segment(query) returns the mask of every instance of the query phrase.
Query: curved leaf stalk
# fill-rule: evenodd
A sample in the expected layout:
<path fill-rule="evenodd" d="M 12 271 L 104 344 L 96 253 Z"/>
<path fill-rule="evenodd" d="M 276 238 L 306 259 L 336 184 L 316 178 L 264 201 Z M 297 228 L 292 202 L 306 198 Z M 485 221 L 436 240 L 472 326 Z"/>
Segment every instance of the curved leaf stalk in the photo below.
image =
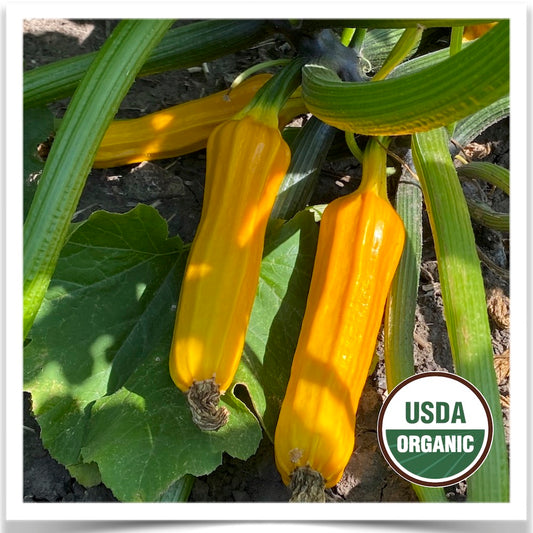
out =
<path fill-rule="evenodd" d="M 69 228 L 70 223 L 91 166 L 94 155 L 108 125 L 117 110 L 122 99 L 133 82 L 136 74 L 152 49 L 160 40 L 171 24 L 171 20 L 128 20 L 120 22 L 93 62 L 67 110 L 57 134 L 24 225 L 24 338 L 29 332 L 48 286 Z"/>
<path fill-rule="evenodd" d="M 377 81 L 385 79 L 395 67 L 401 63 L 411 53 L 413 49 L 417 47 L 420 41 L 424 28 L 422 27 L 406 28 L 390 53 L 387 59 L 378 72 L 372 77 L 372 81 Z"/>
<path fill-rule="evenodd" d="M 504 502 L 509 500 L 509 468 L 498 386 L 494 366 L 491 334 L 487 312 L 484 285 L 469 214 L 465 198 L 448 150 L 448 136 L 444 127 L 430 132 L 415 134 L 412 139 L 413 159 L 421 184 L 435 243 L 445 316 L 454 364 L 456 372 L 477 387 L 486 399 L 492 412 L 494 435 L 491 449 L 484 463 L 468 480 L 468 499 L 474 502 L 483 501 Z"/>
<path fill-rule="evenodd" d="M 207 20 L 189 24 L 169 30 L 158 45 L 153 49 L 137 75 L 145 76 L 170 70 L 191 67 L 237 51 L 256 43 L 267 35 L 272 29 L 262 20 Z M 24 107 L 34 107 L 72 95 L 98 53 L 94 52 L 59 61 L 27 71 L 24 75 Z"/>
<path fill-rule="evenodd" d="M 501 213 L 493 210 L 487 205 L 483 203 L 468 199 L 467 200 L 468 208 L 472 219 L 487 227 L 495 230 L 508 232 L 510 229 L 510 217 L 508 213 Z"/>
<path fill-rule="evenodd" d="M 463 165 L 457 168 L 458 177 L 474 178 L 483 180 L 497 187 L 509 195 L 510 191 L 510 174 L 509 170 L 496 164 L 479 161 L 475 161 L 465 165 Z"/>
<path fill-rule="evenodd" d="M 456 170 L 459 177 L 464 178 L 481 179 L 500 189 L 509 195 L 510 191 L 509 185 L 510 175 L 509 170 L 496 164 L 479 161 L 475 161 L 465 165 L 459 166 Z M 509 231 L 510 227 L 510 217 L 509 213 L 496 212 L 487 205 L 467 198 L 467 202 L 470 213 L 473 219 L 482 224 L 497 231 Z"/>
<path fill-rule="evenodd" d="M 510 108 L 509 95 L 506 95 L 492 104 L 465 118 L 459 121 L 455 129 L 453 139 L 454 143 L 450 147 L 451 155 L 456 155 L 460 150 L 459 146 L 464 146 L 470 142 L 490 126 L 509 116 Z"/>
<path fill-rule="evenodd" d="M 303 70 L 302 90 L 304 100 L 310 112 L 325 122 L 340 129 L 367 135 L 399 135 L 430 130 L 464 118 L 505 96 L 509 89 L 509 21 L 502 21 L 486 34 L 458 53 L 435 65 L 402 77 L 383 80 L 375 83 L 355 82 L 344 82 L 332 71 L 320 65 L 307 65 Z M 475 69 L 465 69 L 465 65 L 476 65 Z"/>
<path fill-rule="evenodd" d="M 405 246 L 388 297 L 385 309 L 384 326 L 384 352 L 387 387 L 389 392 L 402 381 L 415 373 L 413 347 L 413 336 L 415 324 L 415 315 L 422 250 L 422 194 L 420 183 L 412 176 L 408 170 L 404 169 L 397 188 L 395 202 L 395 209 L 403 221 L 406 234 Z M 411 484 L 420 501 L 429 502 L 442 502 L 447 501 L 442 488 L 434 488 Z M 412 168 L 412 160 L 410 150 L 404 158 L 407 165 Z"/>
<path fill-rule="evenodd" d="M 363 152 L 358 145 L 356 140 L 354 134 L 346 131 L 345 134 L 345 140 L 348 147 L 350 151 L 357 161 L 362 165 L 363 159 Z"/>

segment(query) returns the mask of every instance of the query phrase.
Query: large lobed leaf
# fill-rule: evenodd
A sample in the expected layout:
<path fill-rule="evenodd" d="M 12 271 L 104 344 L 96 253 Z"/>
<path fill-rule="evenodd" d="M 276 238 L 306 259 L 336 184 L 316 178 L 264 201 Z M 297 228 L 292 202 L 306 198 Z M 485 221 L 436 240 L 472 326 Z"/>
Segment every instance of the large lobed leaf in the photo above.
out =
<path fill-rule="evenodd" d="M 98 469 L 104 482 L 122 501 L 154 501 L 177 480 L 188 474 L 197 476 L 211 472 L 221 463 L 223 452 L 244 460 L 254 453 L 262 436 L 259 421 L 230 389 L 222 399 L 230 413 L 230 423 L 216 433 L 201 432 L 192 422 L 189 409 L 184 396 L 171 381 L 168 370 L 168 356 L 180 283 L 186 261 L 187 249 L 178 237 L 168 238 L 166 222 L 151 207 L 140 205 L 124 215 L 96 212 L 73 232 L 63 250 L 48 292 L 30 334 L 31 341 L 25 350 L 25 388 L 32 393 L 33 408 L 41 428 L 42 441 L 53 457 L 67 466 L 81 483 L 98 482 Z M 291 362 L 292 344 L 283 339 L 297 337 L 312 267 L 317 230 L 311 214 L 302 213 L 286 224 L 276 220 L 268 235 L 258 295 L 251 320 L 246 351 L 236 381 L 246 386 L 259 417 L 269 420 L 269 434 L 281 401 Z"/>
<path fill-rule="evenodd" d="M 273 440 L 275 427 L 289 377 L 291 365 L 305 309 L 308 289 L 310 282 L 318 237 L 318 228 L 314 221 L 314 216 L 309 212 L 301 212 L 284 225 L 280 220 L 272 221 L 267 235 L 258 289 L 247 334 L 243 360 L 236 377 L 236 381 L 243 383 L 248 389 L 256 412 L 269 438 Z"/>

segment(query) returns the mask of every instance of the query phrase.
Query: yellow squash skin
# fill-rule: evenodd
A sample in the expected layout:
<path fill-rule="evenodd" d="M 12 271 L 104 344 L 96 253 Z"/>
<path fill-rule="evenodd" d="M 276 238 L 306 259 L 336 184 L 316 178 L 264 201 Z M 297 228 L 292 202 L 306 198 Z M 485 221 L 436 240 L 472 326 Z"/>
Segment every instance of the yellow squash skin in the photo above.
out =
<path fill-rule="evenodd" d="M 340 479 L 353 451 L 357 407 L 373 356 L 388 291 L 403 249 L 404 239 L 403 223 L 372 176 L 363 176 L 363 182 L 358 191 L 332 201 L 325 210 L 320 225 L 319 239 L 306 309 L 286 391 L 275 433 L 275 456 L 277 467 L 285 484 L 289 485 L 294 471 L 299 467 L 308 467 L 321 474 L 326 488 L 334 486 Z M 384 159 L 382 154 L 383 168 L 378 168 L 377 172 L 385 172 Z M 367 163 L 368 172 L 377 171 Z"/>
<path fill-rule="evenodd" d="M 106 132 L 98 150 L 93 164 L 94 168 L 106 168 L 149 160 L 175 157 L 205 148 L 208 136 L 216 126 L 231 118 L 249 102 L 261 86 L 273 76 L 269 74 L 259 74 L 246 80 L 229 92 L 225 90 L 205 97 L 180 104 L 138 118 L 113 121 Z"/>
<path fill-rule="evenodd" d="M 486 33 L 491 29 L 498 23 L 495 22 L 493 23 L 481 24 L 477 25 L 465 26 L 463 33 L 463 42 L 466 42 L 474 40 L 480 37 Z"/>
<path fill-rule="evenodd" d="M 290 151 L 277 128 L 265 124 L 249 115 L 239 120 L 230 120 L 217 127 L 208 139 L 205 193 L 201 220 L 191 248 L 180 294 L 170 356 L 170 374 L 178 388 L 186 393 L 195 382 L 214 379 L 222 394 L 230 386 L 240 361 L 249 319 L 258 283 L 266 225 L 280 184 L 290 163 Z"/>

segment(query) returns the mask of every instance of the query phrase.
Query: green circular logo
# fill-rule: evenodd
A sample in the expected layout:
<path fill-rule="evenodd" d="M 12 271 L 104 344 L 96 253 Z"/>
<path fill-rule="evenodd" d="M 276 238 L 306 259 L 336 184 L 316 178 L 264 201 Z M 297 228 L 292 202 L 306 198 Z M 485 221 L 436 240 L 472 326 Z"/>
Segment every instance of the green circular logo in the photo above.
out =
<path fill-rule="evenodd" d="M 392 390 L 383 405 L 378 418 L 378 442 L 383 455 L 392 468 L 405 479 L 419 485 L 438 487 L 451 485 L 465 479 L 481 466 L 490 449 L 493 433 L 492 415 L 485 398 L 470 382 L 456 375 L 443 372 L 428 372 L 413 376 L 405 380 Z"/>

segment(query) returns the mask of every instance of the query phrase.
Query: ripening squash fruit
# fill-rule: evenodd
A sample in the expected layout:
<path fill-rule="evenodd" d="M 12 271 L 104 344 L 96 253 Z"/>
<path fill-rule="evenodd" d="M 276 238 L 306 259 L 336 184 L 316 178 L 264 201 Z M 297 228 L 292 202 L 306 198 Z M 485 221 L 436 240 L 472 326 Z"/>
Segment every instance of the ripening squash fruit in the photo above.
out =
<path fill-rule="evenodd" d="M 219 395 L 224 393 L 231 383 L 237 369 L 243 348 L 249 319 L 258 284 L 266 226 L 278 189 L 290 163 L 290 151 L 277 127 L 263 123 L 251 115 L 240 119 L 228 121 L 217 127 L 209 137 L 206 158 L 207 162 L 204 200 L 200 223 L 190 251 L 180 294 L 170 357 L 170 374 L 175 383 L 182 391 L 187 392 L 194 420 L 202 430 L 216 430 L 226 422 L 227 412 L 217 406 Z"/>
<path fill-rule="evenodd" d="M 480 37 L 486 33 L 491 29 L 497 24 L 495 21 L 494 23 L 490 23 L 474 25 L 466 26 L 463 31 L 463 41 L 466 42 L 474 40 Z"/>
<path fill-rule="evenodd" d="M 403 249 L 405 232 L 402 221 L 386 197 L 386 151 L 376 140 L 370 140 L 364 153 L 362 182 L 357 191 L 333 201 L 325 208 L 320 224 L 319 237 L 313 273 L 305 313 L 275 434 L 275 460 L 284 483 L 292 488 L 292 501 L 323 501 L 325 488 L 333 487 L 340 479 L 354 449 L 356 411 L 372 360 L 388 291 Z"/>
<path fill-rule="evenodd" d="M 94 168 L 107 168 L 144 161 L 176 157 L 202 149 L 206 147 L 208 137 L 215 127 L 230 119 L 247 104 L 248 104 L 257 92 L 272 76 L 271 74 L 259 74 L 249 78 L 230 91 L 224 90 L 208 96 L 183 103 L 137 118 L 112 121 L 105 134 L 96 154 L 93 164 Z M 293 117 L 306 111 L 305 107 L 299 94 L 289 99 L 280 113 L 279 120 L 280 126 L 287 124 Z"/>
<path fill-rule="evenodd" d="M 300 84 L 303 59 L 296 58 L 265 84 L 245 107 L 231 119 L 216 127 L 208 138 L 206 156 L 207 164 L 203 204 L 200 222 L 190 250 L 180 292 L 169 359 L 170 374 L 177 387 L 186 393 L 194 423 L 204 431 L 216 431 L 226 423 L 229 415 L 228 410 L 219 405 L 220 396 L 230 387 L 240 361 L 249 320 L 258 284 L 266 227 L 280 184 L 290 164 L 291 153 L 279 130 L 279 115 L 287 100 Z"/>
<path fill-rule="evenodd" d="M 271 76 L 270 74 L 262 74 L 249 78 L 230 92 L 226 90 L 180 104 L 138 118 L 112 121 L 106 132 L 98 150 L 93 164 L 94 168 L 104 168 L 150 160 L 175 157 L 205 148 L 208 136 L 216 126 L 232 117 L 246 105 Z"/>

